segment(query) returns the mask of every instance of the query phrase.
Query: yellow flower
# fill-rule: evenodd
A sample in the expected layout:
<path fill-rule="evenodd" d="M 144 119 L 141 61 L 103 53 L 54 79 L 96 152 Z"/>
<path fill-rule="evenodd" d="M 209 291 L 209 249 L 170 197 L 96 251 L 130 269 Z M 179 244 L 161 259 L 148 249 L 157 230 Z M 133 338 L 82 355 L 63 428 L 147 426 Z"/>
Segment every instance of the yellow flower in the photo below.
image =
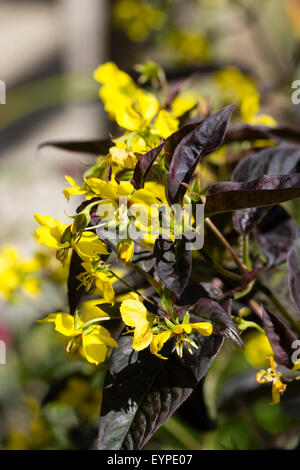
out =
<path fill-rule="evenodd" d="M 194 330 L 205 336 L 211 336 L 213 328 L 212 324 L 207 322 L 174 324 L 169 321 L 166 324 L 162 322 L 159 325 L 158 320 L 151 322 L 148 318 L 148 313 L 143 303 L 137 300 L 126 300 L 122 302 L 120 309 L 121 316 L 125 324 L 134 329 L 133 342 L 133 349 L 140 351 L 150 346 L 150 352 L 163 359 L 167 359 L 158 353 L 167 341 L 172 338 L 176 338 L 176 350 L 179 356 L 182 357 L 183 348 L 183 344 L 187 345 L 188 351 L 192 354 L 191 346 L 197 349 L 197 346 L 193 340 L 188 337 Z M 160 330 L 165 329 L 157 333 Z"/>
<path fill-rule="evenodd" d="M 279 403 L 281 397 L 285 391 L 288 385 L 282 383 L 280 379 L 283 375 L 277 371 L 277 365 L 272 356 L 267 359 L 269 359 L 269 368 L 266 370 L 261 370 L 257 373 L 256 378 L 257 382 L 263 384 L 268 383 L 272 383 L 272 399 L 271 406 Z"/>
<path fill-rule="evenodd" d="M 120 70 L 117 65 L 112 62 L 108 62 L 98 67 L 94 72 L 94 79 L 103 85 L 109 85 L 118 88 L 135 87 L 135 83 L 128 74 Z"/>
<path fill-rule="evenodd" d="M 122 181 L 118 184 L 115 180 L 110 181 L 109 183 L 105 181 L 98 178 L 85 178 L 86 183 L 96 195 L 109 200 L 109 201 L 113 202 L 116 207 L 118 206 L 119 196 L 129 196 L 134 192 L 134 188 L 132 184 L 126 181 Z"/>
<path fill-rule="evenodd" d="M 119 125 L 125 129 L 132 131 L 140 131 L 144 129 L 148 126 L 159 110 L 159 103 L 155 96 L 142 90 L 138 90 L 135 94 L 130 101 L 121 102 L 118 106 L 115 111 L 116 116 L 116 120 Z"/>
<path fill-rule="evenodd" d="M 90 261 L 93 260 L 98 259 L 100 255 L 107 255 L 108 253 L 104 243 L 97 237 L 97 235 L 90 231 L 86 231 L 82 233 L 78 242 L 72 242 L 71 247 L 75 250 L 82 260 Z"/>
<path fill-rule="evenodd" d="M 134 242 L 130 240 L 121 240 L 118 245 L 118 256 L 121 261 L 125 263 L 130 261 L 132 259 L 134 252 Z"/>
<path fill-rule="evenodd" d="M 186 113 L 196 106 L 201 98 L 197 94 L 190 91 L 187 91 L 180 93 L 176 96 L 171 105 L 172 113 L 175 117 L 179 117 Z"/>
<path fill-rule="evenodd" d="M 266 335 L 257 331 L 254 331 L 249 333 L 246 337 L 244 342 L 245 346 L 244 353 L 249 363 L 254 367 L 265 367 L 267 364 L 267 358 L 273 354 L 274 354 Z"/>
<path fill-rule="evenodd" d="M 36 231 L 39 243 L 42 243 L 49 247 L 58 249 L 63 248 L 68 248 L 70 243 L 66 242 L 62 243 L 61 240 L 63 234 L 68 226 L 51 217 L 37 214 L 34 217 L 36 221 L 40 226 Z"/>
<path fill-rule="evenodd" d="M 199 60 L 203 61 L 207 61 L 210 57 L 210 46 L 205 36 L 198 31 L 196 32 L 184 30 L 177 30 L 175 29 L 170 32 L 169 37 L 169 43 L 172 48 L 176 51 L 176 57 L 179 57 L 180 61 L 184 63 L 192 63 Z"/>
<path fill-rule="evenodd" d="M 111 336 L 108 330 L 98 324 L 94 324 L 86 328 L 82 316 L 73 316 L 69 314 L 61 312 L 49 315 L 44 319 L 38 321 L 41 323 L 54 323 L 57 332 L 69 339 L 66 345 L 67 352 L 72 354 L 78 351 L 85 358 L 91 363 L 96 365 L 105 361 L 106 355 L 109 347 L 118 347 L 117 343 Z M 101 312 L 99 308 L 98 317 L 101 317 Z"/>
<path fill-rule="evenodd" d="M 11 245 L 5 245 L 0 252 L 0 297 L 7 301 L 11 301 L 14 299 L 14 295 L 20 290 L 25 294 L 32 297 L 36 297 L 40 292 L 40 280 L 35 276 L 32 275 L 44 267 L 36 255 L 32 259 L 23 260 L 15 247 Z"/>
<path fill-rule="evenodd" d="M 33 216 L 39 225 L 42 225 L 36 231 L 38 242 L 44 244 L 49 247 L 54 248 L 63 252 L 62 256 L 58 255 L 59 259 L 64 260 L 66 257 L 69 249 L 72 248 L 77 252 L 81 259 L 89 261 L 91 260 L 98 259 L 100 255 L 108 254 L 105 245 L 97 236 L 97 235 L 89 231 L 86 231 L 82 233 L 78 241 L 73 240 L 61 242 L 62 237 L 68 226 L 48 216 L 37 215 Z"/>
<path fill-rule="evenodd" d="M 273 127 L 277 125 L 277 122 L 271 116 L 264 114 L 259 114 L 260 104 L 260 100 L 259 95 L 255 93 L 256 94 L 249 95 L 243 98 L 240 106 L 241 112 L 241 116 L 242 120 L 251 124 L 256 125 L 263 125 Z"/>
<path fill-rule="evenodd" d="M 157 98 L 152 94 L 138 87 L 128 74 L 122 71 L 112 62 L 108 62 L 97 69 L 94 74 L 95 79 L 101 83 L 100 96 L 110 117 L 116 121 L 119 126 L 126 130 L 121 139 L 115 139 L 116 146 L 111 148 L 106 160 L 111 160 L 111 163 L 129 169 L 133 169 L 137 160 L 133 152 L 142 153 L 158 145 L 160 138 L 166 138 L 178 129 L 179 125 L 178 119 L 173 113 L 166 110 L 160 110 L 160 104 Z M 70 181 L 72 188 L 68 191 L 67 195 L 71 192 L 81 191 L 74 182 Z"/>
<path fill-rule="evenodd" d="M 122 302 L 120 309 L 121 316 L 125 324 L 130 327 L 134 328 L 133 345 L 133 349 L 139 351 L 144 349 L 149 346 L 152 340 L 153 336 L 150 328 L 150 324 L 147 319 L 147 310 L 143 304 L 143 303 L 137 300 L 131 300 L 129 299 Z"/>
<path fill-rule="evenodd" d="M 297 360 L 294 365 L 292 369 L 291 368 L 291 373 L 293 373 L 299 370 L 300 370 L 300 360 Z"/>
<path fill-rule="evenodd" d="M 163 11 L 153 7 L 150 3 L 146 4 L 140 0 L 119 0 L 114 4 L 113 11 L 113 18 L 115 23 L 124 30 L 131 40 L 137 42 L 144 41 L 147 37 L 152 29 L 156 29 L 163 20 L 165 15 Z"/>
<path fill-rule="evenodd" d="M 123 228 L 127 228 L 123 225 L 129 224 L 129 220 L 125 215 L 129 212 L 132 221 L 136 226 L 137 230 L 141 232 L 141 237 L 149 243 L 153 244 L 157 236 L 153 237 L 148 233 L 151 229 L 150 220 L 151 213 L 153 220 L 158 220 L 158 210 L 157 206 L 161 205 L 159 198 L 166 204 L 165 190 L 162 185 L 150 182 L 146 182 L 144 189 L 135 190 L 131 183 L 124 181 L 117 183 L 114 179 L 109 183 L 98 178 L 90 178 L 85 179 L 86 183 L 96 195 L 106 199 L 99 202 L 99 209 L 104 205 L 104 212 L 102 221 L 110 222 L 111 221 L 117 225 L 121 223 Z M 124 200 L 119 200 L 123 196 L 127 198 Z M 112 204 L 108 208 L 106 204 Z"/>
<path fill-rule="evenodd" d="M 226 99 L 235 103 L 240 104 L 242 100 L 249 96 L 253 96 L 257 95 L 257 91 L 256 87 L 255 82 L 251 77 L 245 75 L 241 71 L 234 67 L 228 67 L 220 71 L 215 74 L 215 80 L 217 85 L 221 90 Z"/>
<path fill-rule="evenodd" d="M 159 111 L 159 112 L 155 122 L 153 131 L 157 133 L 160 136 L 164 138 L 168 138 L 171 134 L 177 131 L 179 127 L 179 122 L 177 118 L 167 111 L 165 110 L 164 110 Z"/>
<path fill-rule="evenodd" d="M 134 169 L 137 162 L 137 158 L 133 152 L 128 150 L 127 149 L 123 142 L 120 143 L 115 146 L 110 148 L 110 154 L 112 162 L 112 163 L 120 167 L 128 169 Z"/>
<path fill-rule="evenodd" d="M 100 263 L 95 265 L 90 262 L 85 262 L 81 264 L 85 270 L 85 272 L 80 274 L 78 278 L 85 287 L 88 292 L 92 290 L 96 296 L 98 294 L 104 298 L 107 303 L 113 303 L 115 295 L 111 280 L 104 271 L 103 267 Z"/>
<path fill-rule="evenodd" d="M 66 175 L 65 178 L 67 183 L 69 183 L 71 187 L 63 190 L 63 193 L 67 200 L 68 202 L 70 198 L 70 196 L 76 195 L 79 195 L 86 194 L 86 190 L 81 186 L 77 185 L 74 179 L 70 176 Z"/>
<path fill-rule="evenodd" d="M 193 354 L 191 346 L 198 350 L 198 347 L 192 339 L 188 337 L 194 330 L 204 336 L 209 336 L 212 334 L 213 328 L 212 324 L 208 322 L 201 322 L 197 323 L 183 323 L 175 325 L 167 331 L 164 331 L 155 336 L 154 337 L 150 347 L 151 352 L 159 357 L 165 358 L 157 353 L 162 349 L 162 348 L 166 341 L 173 337 L 176 339 L 176 350 L 179 357 L 182 357 L 183 351 L 183 346 L 185 343 L 187 347 L 190 354 Z"/>

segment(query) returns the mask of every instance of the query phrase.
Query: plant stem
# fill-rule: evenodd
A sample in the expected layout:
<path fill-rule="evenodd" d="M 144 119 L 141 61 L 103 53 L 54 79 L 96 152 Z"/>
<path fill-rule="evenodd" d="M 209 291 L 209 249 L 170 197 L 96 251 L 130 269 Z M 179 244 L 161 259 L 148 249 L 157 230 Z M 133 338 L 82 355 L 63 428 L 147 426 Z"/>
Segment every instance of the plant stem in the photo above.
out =
<path fill-rule="evenodd" d="M 153 305 L 157 305 L 153 301 L 145 296 L 135 289 L 128 283 L 123 279 L 116 274 L 115 273 L 115 272 L 110 269 L 110 271 L 113 275 L 114 276 L 127 287 L 132 291 L 134 292 L 142 298 L 147 301 L 153 304 Z"/>
<path fill-rule="evenodd" d="M 227 250 L 231 255 L 237 266 L 244 272 L 248 272 L 248 267 L 243 264 L 238 255 L 218 229 L 210 219 L 211 218 L 207 218 L 206 217 L 205 222 L 225 247 Z"/>
<path fill-rule="evenodd" d="M 134 270 L 143 276 L 146 277 L 149 282 L 155 289 L 159 294 L 161 290 L 161 287 L 159 283 L 151 276 L 148 273 L 138 266 L 131 262 L 126 262 L 126 266 L 127 266 Z"/>
<path fill-rule="evenodd" d="M 201 444 L 196 440 L 192 434 L 186 427 L 173 417 L 164 424 L 164 428 L 183 444 L 184 447 L 189 450 L 203 450 Z"/>
<path fill-rule="evenodd" d="M 99 317 L 86 322 L 86 323 L 81 326 L 82 329 L 84 330 L 102 321 L 106 321 L 118 319 L 119 320 L 122 318 L 119 316 L 107 316 L 105 317 Z"/>
<path fill-rule="evenodd" d="M 202 256 L 207 259 L 209 260 L 209 261 L 218 272 L 225 277 L 236 281 L 241 282 L 242 278 L 239 274 L 229 271 L 216 261 L 211 258 L 210 255 L 207 254 L 203 248 L 201 251 Z"/>
<path fill-rule="evenodd" d="M 259 305 L 256 301 L 257 300 L 251 299 L 248 303 L 251 308 L 257 316 L 261 319 L 262 319 L 262 311 Z"/>
<path fill-rule="evenodd" d="M 251 262 L 249 256 L 249 235 L 247 234 L 243 236 L 243 261 L 245 265 L 246 265 L 248 270 L 251 270 Z"/>

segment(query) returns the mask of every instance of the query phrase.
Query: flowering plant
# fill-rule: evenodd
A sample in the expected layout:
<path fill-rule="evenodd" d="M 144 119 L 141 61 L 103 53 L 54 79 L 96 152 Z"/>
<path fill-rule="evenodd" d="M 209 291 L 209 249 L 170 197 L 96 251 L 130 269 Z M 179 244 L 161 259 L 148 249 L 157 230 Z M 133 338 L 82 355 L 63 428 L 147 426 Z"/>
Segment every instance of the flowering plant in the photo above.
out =
<path fill-rule="evenodd" d="M 52 313 L 39 321 L 52 323 L 58 333 L 66 339 L 66 349 L 69 354 L 79 354 L 94 365 L 105 365 L 107 372 L 104 386 L 100 425 L 100 449 L 141 449 L 152 435 L 194 391 L 221 350 L 225 339 L 243 349 L 242 334 L 253 327 L 266 335 L 271 352 L 268 369 L 257 373 L 258 383 L 272 383 L 273 404 L 278 403 L 287 383 L 297 377 L 298 364 L 293 355 L 300 330 L 299 314 L 287 310 L 265 282 L 270 272 L 287 258 L 291 293 L 299 310 L 300 302 L 296 286 L 300 278 L 299 235 L 295 222 L 280 204 L 300 197 L 300 175 L 297 171 L 300 156 L 298 130 L 279 127 L 271 117 L 259 113 L 259 99 L 253 82 L 234 69 L 229 69 L 217 74 L 216 83 L 228 92 L 223 109 L 212 113 L 208 102 L 197 93 L 183 90 L 182 83 L 169 86 L 162 70 L 153 63 L 139 67 L 144 81 L 151 81 L 156 92 L 145 91 L 127 74 L 110 61 L 96 69 L 94 76 L 101 85 L 99 94 L 110 117 L 123 131 L 121 135 L 103 141 L 83 142 L 53 142 L 49 144 L 71 151 L 80 151 L 98 156 L 96 162 L 87 169 L 80 185 L 67 175 L 68 188 L 63 191 L 68 201 L 72 195 L 82 195 L 85 199 L 68 225 L 46 216 L 36 215 L 38 242 L 57 250 L 57 259 L 63 264 L 69 263 L 68 291 L 69 311 Z M 220 165 L 226 162 L 227 172 L 233 168 L 231 181 L 216 182 L 220 175 Z M 226 103 L 236 93 L 236 123 L 228 125 L 235 106 Z M 234 87 L 230 86 L 230 76 L 234 78 Z M 282 369 L 278 371 L 273 355 Z"/>

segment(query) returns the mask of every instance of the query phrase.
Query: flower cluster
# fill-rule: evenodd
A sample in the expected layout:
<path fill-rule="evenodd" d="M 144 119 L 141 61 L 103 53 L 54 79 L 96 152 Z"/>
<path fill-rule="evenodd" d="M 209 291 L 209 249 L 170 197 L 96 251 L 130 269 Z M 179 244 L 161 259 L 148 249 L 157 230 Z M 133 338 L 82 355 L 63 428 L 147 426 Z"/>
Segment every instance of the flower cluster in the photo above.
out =
<path fill-rule="evenodd" d="M 133 350 L 140 351 L 149 348 L 150 352 L 161 359 L 167 359 L 174 350 L 181 359 L 186 354 L 199 354 L 199 342 L 212 335 L 226 336 L 241 347 L 240 334 L 248 328 L 255 328 L 261 334 L 261 348 L 249 355 L 249 362 L 256 367 L 260 350 L 267 351 L 264 357 L 273 353 L 264 330 L 258 323 L 242 318 L 250 312 L 248 308 L 237 316 L 228 314 L 221 305 L 208 295 L 194 304 L 181 307 L 177 303 L 187 287 L 192 270 L 192 257 L 198 262 L 200 245 L 193 254 L 184 244 L 190 231 L 194 237 L 200 234 L 197 213 L 200 205 L 204 213 L 228 211 L 228 207 L 216 208 L 208 209 L 212 194 L 205 186 L 215 181 L 219 165 L 227 157 L 227 145 L 222 145 L 225 131 L 233 109 L 231 105 L 212 115 L 209 103 L 194 90 L 188 90 L 181 84 L 171 87 L 166 81 L 163 71 L 156 64 L 149 62 L 138 67 L 141 83 L 152 82 L 152 90 L 143 88 L 112 62 L 107 62 L 94 71 L 94 78 L 100 84 L 99 95 L 110 118 L 120 128 L 121 134 L 101 143 L 102 152 L 84 174 L 82 182 L 78 183 L 70 176 L 65 176 L 69 187 L 62 190 L 67 200 L 77 194 L 84 198 L 68 225 L 47 216 L 34 215 L 39 226 L 35 232 L 38 242 L 56 250 L 56 258 L 64 265 L 70 262 L 69 283 L 69 312 L 63 311 L 49 315 L 40 321 L 53 324 L 57 332 L 64 338 L 66 351 L 71 354 L 79 354 L 92 364 L 98 365 L 106 361 L 114 349 L 118 348 L 123 334 L 131 336 Z M 275 145 L 269 136 L 276 123 L 272 118 L 259 112 L 259 95 L 254 80 L 232 67 L 215 73 L 213 83 L 222 96 L 224 105 L 233 100 L 238 106 L 239 118 L 255 128 L 256 124 L 268 126 L 269 133 L 254 145 Z M 256 375 L 259 383 L 272 383 L 273 404 L 278 403 L 287 386 L 271 357 L 269 370 L 262 370 Z M 208 218 L 209 226 L 232 255 L 239 269 L 250 274 L 251 265 L 244 245 L 245 265 Z M 255 282 L 251 280 L 228 294 L 237 300 L 249 294 Z M 208 256 L 217 273 L 236 280 L 242 278 L 234 272 L 230 272 Z M 241 151 L 248 149 L 239 140 L 234 147 Z M 187 212 L 187 202 L 192 207 L 191 213 Z M 247 202 L 241 201 L 241 208 L 247 207 Z M 140 279 L 137 286 L 133 274 Z M 209 154 L 203 163 L 201 155 L 205 156 Z M 189 230 L 185 230 L 187 218 Z"/>
<path fill-rule="evenodd" d="M 115 121 L 124 132 L 121 136 L 113 139 L 107 154 L 99 156 L 97 162 L 84 175 L 83 184 L 78 185 L 70 175 L 65 177 L 70 186 L 62 191 L 68 201 L 73 195 L 83 195 L 86 200 L 69 225 L 47 216 L 35 215 L 35 220 L 40 226 L 36 232 L 38 242 L 57 250 L 57 259 L 64 264 L 73 250 L 80 259 L 81 271 L 77 276 L 77 281 L 87 295 L 93 296 L 94 300 L 83 302 L 74 315 L 62 312 L 49 315 L 40 322 L 53 323 L 57 332 L 67 339 L 65 344 L 67 352 L 80 354 L 93 364 L 104 362 L 109 349 L 119 346 L 108 330 L 102 326 L 102 322 L 112 319 L 111 315 L 101 309 L 101 305 L 119 306 L 119 319 L 133 331 L 133 349 L 140 350 L 150 346 L 151 353 L 163 358 L 159 353 L 167 341 L 174 338 L 176 351 L 182 357 L 184 344 L 191 354 L 197 346 L 190 336 L 194 331 L 208 337 L 212 332 L 212 324 L 208 322 L 189 323 L 188 313 L 181 321 L 176 312 L 170 315 L 165 312 L 160 318 L 148 312 L 141 300 L 144 296 L 129 289 L 126 299 L 121 302 L 113 287 L 116 281 L 126 284 L 125 280 L 117 274 L 119 267 L 112 264 L 119 261 L 125 266 L 129 266 L 137 248 L 145 247 L 152 251 L 156 236 L 152 237 L 150 222 L 135 217 L 138 209 L 159 220 L 158 207 L 162 204 L 168 205 L 165 180 L 165 169 L 161 155 L 154 165 L 157 174 L 145 181 L 142 187 L 136 187 L 131 178 L 135 167 L 141 155 L 157 146 L 178 130 L 181 116 L 194 111 L 199 104 L 197 94 L 183 91 L 176 94 L 169 103 L 167 95 L 160 98 L 138 86 L 129 75 L 122 71 L 111 61 L 95 70 L 94 77 L 101 85 L 99 95 L 111 119 Z M 165 80 L 162 70 L 153 63 L 149 63 L 140 69 L 142 74 L 150 74 L 158 82 Z M 131 223 L 142 235 L 138 241 L 131 239 L 129 228 Z M 118 228 L 118 238 L 107 240 L 109 229 Z M 153 278 L 151 282 L 161 296 L 162 288 L 158 280 Z M 99 232 L 104 227 L 108 232 Z M 82 308 L 88 312 L 82 315 Z"/>

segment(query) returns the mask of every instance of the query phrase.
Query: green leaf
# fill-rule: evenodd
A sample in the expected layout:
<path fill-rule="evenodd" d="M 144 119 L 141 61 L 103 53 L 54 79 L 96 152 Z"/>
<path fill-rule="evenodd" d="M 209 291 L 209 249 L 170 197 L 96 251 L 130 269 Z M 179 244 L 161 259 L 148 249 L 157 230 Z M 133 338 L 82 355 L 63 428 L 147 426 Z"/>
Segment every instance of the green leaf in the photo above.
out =
<path fill-rule="evenodd" d="M 206 373 L 221 347 L 223 340 L 219 337 L 214 336 L 206 337 L 196 334 L 194 340 L 198 346 L 193 355 L 184 350 L 183 357 L 179 358 L 175 352 L 166 354 L 170 357 L 166 360 L 160 359 L 153 355 L 147 350 L 139 352 L 132 350 L 132 343 L 130 337 L 122 336 L 119 342 L 120 347 L 112 352 L 104 388 L 100 423 L 99 450 L 140 450 L 147 442 L 159 427 L 163 425 L 176 410 L 190 395 L 201 379 Z"/>

